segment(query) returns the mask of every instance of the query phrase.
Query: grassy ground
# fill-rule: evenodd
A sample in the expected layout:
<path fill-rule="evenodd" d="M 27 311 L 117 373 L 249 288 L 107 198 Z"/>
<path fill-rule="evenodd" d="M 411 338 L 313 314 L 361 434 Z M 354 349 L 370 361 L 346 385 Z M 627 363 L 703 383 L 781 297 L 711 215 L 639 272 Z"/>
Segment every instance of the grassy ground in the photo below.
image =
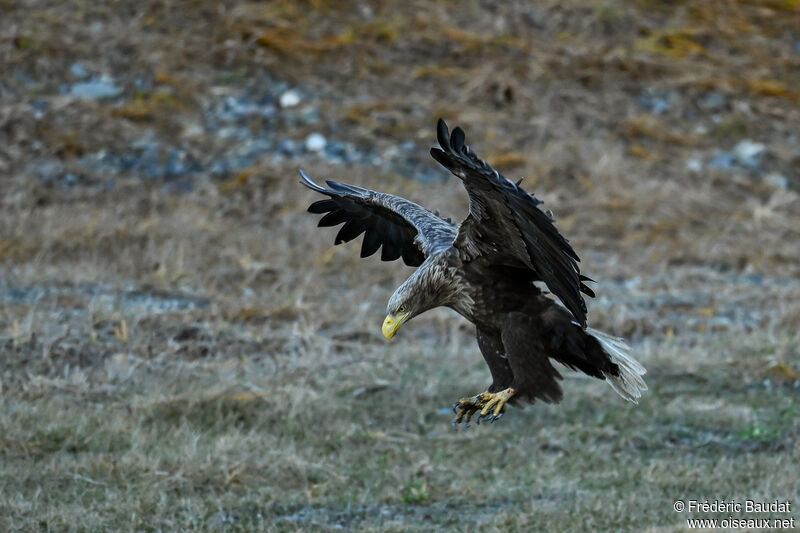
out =
<path fill-rule="evenodd" d="M 729 516 L 673 511 L 675 499 L 791 501 L 794 511 L 774 518 L 800 518 L 800 387 L 800 200 L 800 92 L 800 15 L 797 2 L 417 2 L 314 2 L 195 2 L 2 3 L 0 102 L 0 529 L 10 531 L 342 530 L 389 531 L 681 531 L 687 517 Z M 464 192 L 426 157 L 438 115 L 465 127 L 471 147 L 543 199 L 582 258 L 583 271 L 600 282 L 588 316 L 592 327 L 629 337 L 638 359 L 648 367 L 649 391 L 639 406 L 625 404 L 603 383 L 568 374 L 563 404 L 511 409 L 500 423 L 456 431 L 450 427 L 452 401 L 484 389 L 489 377 L 469 325 L 451 312 L 435 310 L 409 324 L 390 345 L 379 334 L 386 300 L 411 269 L 358 258 L 358 245 L 331 248 L 334 232 L 315 229 L 316 219 L 303 211 L 315 196 L 298 185 L 297 171 L 402 194 L 460 220 L 467 206 Z M 221 104 L 244 96 L 274 109 L 274 116 L 239 118 L 233 136 L 219 126 Z M 108 99 L 80 98 L 70 91 L 82 76 L 75 64 L 119 86 L 121 93 Z M 343 162 L 301 147 L 313 131 L 351 147 L 356 155 Z M 744 140 L 763 146 L 758 161 L 711 164 Z M 254 139 L 266 139 L 263 150 L 219 171 L 212 165 Z M 283 108 L 276 100 L 290 88 L 302 96 L 300 105 Z M 141 138 L 164 151 L 144 164 Z M 169 166 L 173 152 L 192 164 Z"/>

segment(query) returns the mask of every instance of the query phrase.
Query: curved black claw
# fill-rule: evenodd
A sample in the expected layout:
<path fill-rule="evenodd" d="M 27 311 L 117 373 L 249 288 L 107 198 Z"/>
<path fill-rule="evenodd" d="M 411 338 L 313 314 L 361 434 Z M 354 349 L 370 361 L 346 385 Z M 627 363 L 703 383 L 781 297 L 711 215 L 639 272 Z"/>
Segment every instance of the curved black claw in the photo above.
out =
<path fill-rule="evenodd" d="M 502 418 L 504 413 L 500 412 L 502 413 L 500 413 L 496 415 L 493 414 L 488 416 L 488 419 L 492 422 L 490 423 L 494 423 L 494 421 L 498 421 Z"/>

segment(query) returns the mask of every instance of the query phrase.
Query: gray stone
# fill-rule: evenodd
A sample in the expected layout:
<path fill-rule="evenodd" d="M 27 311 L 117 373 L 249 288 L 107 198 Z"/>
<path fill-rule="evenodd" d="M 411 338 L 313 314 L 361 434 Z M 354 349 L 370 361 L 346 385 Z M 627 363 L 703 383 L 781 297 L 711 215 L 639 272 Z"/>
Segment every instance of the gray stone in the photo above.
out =
<path fill-rule="evenodd" d="M 70 70 L 71 74 L 77 78 L 83 79 L 89 76 L 90 74 L 81 64 L 76 62 L 71 65 Z"/>
<path fill-rule="evenodd" d="M 766 151 L 765 145 L 748 140 L 742 140 L 734 147 L 733 152 L 738 163 L 744 166 L 752 169 L 756 169 L 760 168 L 763 155 Z"/>
<path fill-rule="evenodd" d="M 297 105 L 301 102 L 301 97 L 298 91 L 291 89 L 281 94 L 279 101 L 281 107 L 286 108 L 293 107 Z"/>
<path fill-rule="evenodd" d="M 70 90 L 70 94 L 76 98 L 85 99 L 114 99 L 122 93 L 122 89 L 116 85 L 112 80 L 105 78 L 78 83 L 73 85 Z"/>
<path fill-rule="evenodd" d="M 709 161 L 708 166 L 710 168 L 724 170 L 728 170 L 732 168 L 735 161 L 735 156 L 729 152 L 719 152 Z"/>
<path fill-rule="evenodd" d="M 697 159 L 691 159 L 686 162 L 686 167 L 689 171 L 694 172 L 700 172 L 703 167 L 703 162 Z"/>
<path fill-rule="evenodd" d="M 726 105 L 727 101 L 726 95 L 716 91 L 707 93 L 700 101 L 699 106 L 704 109 L 716 111 L 722 109 Z"/>
<path fill-rule="evenodd" d="M 307 137 L 305 141 L 305 146 L 308 151 L 315 152 L 320 152 L 324 150 L 327 144 L 327 140 L 322 134 L 314 132 Z"/>

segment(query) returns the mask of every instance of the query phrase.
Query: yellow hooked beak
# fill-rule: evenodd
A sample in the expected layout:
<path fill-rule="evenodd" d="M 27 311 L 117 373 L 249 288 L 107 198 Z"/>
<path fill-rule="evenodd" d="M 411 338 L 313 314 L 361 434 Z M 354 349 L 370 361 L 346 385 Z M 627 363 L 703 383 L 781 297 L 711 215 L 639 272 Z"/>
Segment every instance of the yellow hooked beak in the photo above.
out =
<path fill-rule="evenodd" d="M 382 326 L 382 333 L 389 341 L 396 333 L 407 319 L 410 313 L 406 312 L 396 316 L 388 315 L 385 319 Z"/>

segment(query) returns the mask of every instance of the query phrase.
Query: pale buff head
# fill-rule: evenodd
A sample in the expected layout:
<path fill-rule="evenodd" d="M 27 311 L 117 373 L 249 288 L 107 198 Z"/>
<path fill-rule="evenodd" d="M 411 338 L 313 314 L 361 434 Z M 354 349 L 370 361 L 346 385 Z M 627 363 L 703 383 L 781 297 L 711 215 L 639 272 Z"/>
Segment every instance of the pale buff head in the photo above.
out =
<path fill-rule="evenodd" d="M 391 339 L 403 324 L 420 314 L 432 308 L 448 304 L 455 291 L 455 285 L 448 275 L 448 269 L 436 261 L 429 258 L 402 284 L 395 291 L 391 297 L 387 306 L 387 315 L 383 323 L 382 332 L 387 339 Z"/>

